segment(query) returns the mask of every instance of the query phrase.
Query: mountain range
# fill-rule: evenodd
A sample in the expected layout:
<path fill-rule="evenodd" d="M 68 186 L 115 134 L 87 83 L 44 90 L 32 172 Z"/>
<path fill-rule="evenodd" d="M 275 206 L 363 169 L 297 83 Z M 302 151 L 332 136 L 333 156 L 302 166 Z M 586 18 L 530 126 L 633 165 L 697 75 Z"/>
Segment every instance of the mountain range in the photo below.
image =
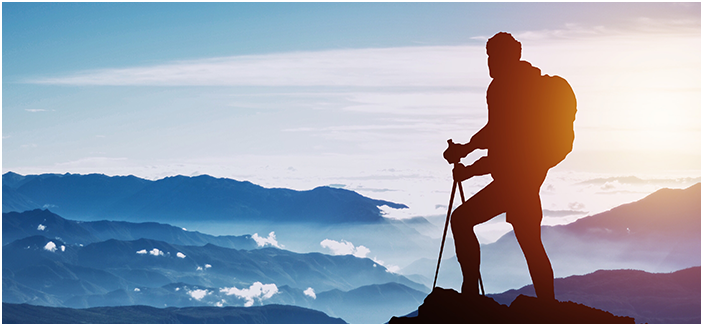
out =
<path fill-rule="evenodd" d="M 142 305 L 160 308 L 162 314 L 179 320 L 170 308 L 287 305 L 317 310 L 352 323 L 378 323 L 415 310 L 429 292 L 436 265 L 435 256 L 439 238 L 429 236 L 441 230 L 426 219 L 392 220 L 383 218 L 377 206 L 388 205 L 397 208 L 403 205 L 364 197 L 354 192 L 323 187 L 308 191 L 263 188 L 254 184 L 207 176 L 189 177 L 179 176 L 157 181 L 118 176 L 65 174 L 21 175 L 7 173 L 3 175 L 3 300 L 13 310 L 29 310 L 26 304 L 54 307 L 86 308 Z M 669 309 L 684 304 L 699 304 L 700 285 L 689 282 L 689 268 L 700 266 L 700 183 L 683 190 L 662 189 L 641 200 L 562 226 L 542 227 L 542 237 L 557 276 L 557 286 L 570 285 L 568 296 L 559 290 L 556 297 L 581 302 L 623 316 L 630 316 L 650 322 L 687 321 L 690 308 L 680 307 L 678 316 L 658 311 L 657 305 Z M 531 290 L 526 286 L 517 293 L 508 291 L 530 283 L 527 266 L 512 232 L 492 244 L 482 245 L 482 269 L 486 290 L 497 300 L 506 301 Z M 645 279 L 640 274 L 667 273 L 680 270 L 688 276 L 666 277 L 656 274 L 655 281 L 670 289 L 669 294 L 655 288 L 649 296 L 636 291 L 638 281 L 611 280 L 621 276 Z M 439 285 L 459 288 L 461 279 L 455 256 L 441 263 Z M 228 235 L 215 236 L 181 227 L 209 223 Z M 317 253 L 328 238 L 349 250 L 331 255 Z M 263 241 L 251 229 L 264 233 L 274 230 L 281 244 Z M 601 286 L 612 281 L 623 284 L 621 297 Z M 179 201 L 180 215 L 170 218 L 170 200 Z M 661 299 L 675 296 L 679 305 L 666 304 Z M 346 205 L 345 213 L 327 204 Z M 575 283 L 572 274 L 586 274 Z M 240 213 L 242 205 L 255 213 Z M 122 211 L 117 218 L 110 217 L 114 211 Z M 192 212 L 200 208 L 208 213 L 202 214 Z M 49 316 L 57 310 L 44 310 Z"/>
<path fill-rule="evenodd" d="M 150 222 L 137 223 L 120 221 L 79 221 L 67 220 L 48 210 L 36 209 L 28 211 L 3 213 L 2 224 L 2 241 L 4 245 L 16 240 L 31 236 L 44 236 L 50 238 L 59 238 L 64 242 L 70 245 L 85 245 L 110 239 L 124 240 L 126 241 L 147 238 L 180 245 L 193 246 L 200 246 L 209 243 L 222 247 L 240 249 L 255 249 L 257 244 L 251 235 L 233 236 L 213 236 L 162 223 Z"/>
<path fill-rule="evenodd" d="M 555 226 L 542 226 L 542 241 L 551 261 L 555 275 L 559 277 L 590 273 L 600 269 L 636 269 L 651 272 L 670 272 L 701 265 L 701 190 L 702 186 L 698 183 L 686 189 L 661 189 L 638 201 L 622 205 L 602 213 L 582 218 L 571 224 Z M 495 293 L 521 287 L 531 282 L 524 257 L 512 230 L 495 242 L 481 246 L 481 272 L 486 291 Z M 417 281 L 430 285 L 421 280 L 432 279 L 436 266 L 436 260 L 421 259 L 399 271 Z M 459 288 L 461 284 L 461 273 L 455 256 L 450 256 L 441 265 L 439 280 L 440 285 Z"/>
<path fill-rule="evenodd" d="M 342 319 L 329 317 L 318 311 L 292 306 L 274 305 L 260 306 L 248 308 L 238 307 L 213 307 L 157 308 L 145 306 L 99 307 L 84 309 L 76 309 L 3 303 L 2 322 L 6 324 L 75 324 L 79 323 L 102 324 L 128 323 L 141 324 L 195 324 L 199 323 L 212 324 L 345 324 Z"/>
<path fill-rule="evenodd" d="M 570 301 L 605 310 L 615 315 L 633 317 L 637 323 L 697 324 L 702 320 L 701 315 L 702 310 L 700 293 L 701 277 L 700 267 L 693 267 L 669 273 L 652 273 L 636 270 L 601 270 L 588 274 L 555 279 L 554 283 L 556 298 L 561 301 Z M 488 295 L 499 303 L 508 305 L 520 295 L 535 296 L 533 285 L 529 285 L 516 290 L 512 290 L 499 294 Z"/>
<path fill-rule="evenodd" d="M 175 176 L 153 181 L 131 176 L 108 176 L 100 174 L 81 175 L 77 174 L 47 174 L 22 176 L 11 171 L 3 174 L 3 212 L 22 211 L 40 208 L 48 208 L 65 217 L 78 220 L 162 221 L 192 220 L 197 219 L 201 221 L 216 220 L 231 221 L 235 219 L 326 223 L 351 222 L 376 222 L 382 220 L 379 206 L 385 205 L 398 209 L 407 207 L 403 204 L 371 199 L 349 190 L 327 187 L 319 187 L 306 191 L 298 191 L 280 188 L 265 188 L 249 182 L 203 175 L 194 177 Z"/>
<path fill-rule="evenodd" d="M 342 317 L 354 322 L 374 322 L 391 317 L 394 313 L 411 311 L 426 294 L 429 289 L 389 270 L 369 259 L 345 255 L 332 256 L 319 253 L 302 254 L 272 247 L 253 249 L 233 249 L 206 243 L 199 246 L 181 244 L 196 239 L 215 240 L 219 237 L 185 231 L 168 225 L 140 224 L 105 221 L 99 223 L 113 231 L 95 231 L 94 222 L 78 222 L 64 219 L 46 210 L 33 210 L 20 213 L 3 213 L 3 222 L 13 226 L 3 227 L 4 231 L 31 235 L 3 246 L 3 302 L 60 307 L 85 308 L 103 306 L 145 305 L 154 307 L 223 306 L 250 306 L 277 303 L 321 310 L 335 317 Z M 149 234 L 144 229 L 164 230 L 166 234 L 178 234 L 169 237 L 175 244 L 164 241 L 142 238 L 136 240 L 108 239 L 100 241 L 96 233 L 106 236 L 112 233 L 129 239 L 136 233 Z M 154 236 L 167 237 L 157 231 Z M 359 313 L 360 309 L 374 312 Z M 81 236 L 71 236 L 72 231 Z M 35 231 L 44 235 L 32 235 Z M 249 235 L 245 240 L 252 242 Z"/>

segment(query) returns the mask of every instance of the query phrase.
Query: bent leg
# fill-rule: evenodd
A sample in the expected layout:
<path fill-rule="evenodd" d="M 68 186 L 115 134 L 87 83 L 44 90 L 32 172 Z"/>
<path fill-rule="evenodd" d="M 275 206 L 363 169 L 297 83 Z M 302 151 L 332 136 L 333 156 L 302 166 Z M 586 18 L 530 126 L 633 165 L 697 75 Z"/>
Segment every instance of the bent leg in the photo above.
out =
<path fill-rule="evenodd" d="M 500 202 L 499 187 L 495 182 L 492 182 L 465 202 L 454 211 L 451 217 L 451 228 L 454 239 L 457 258 L 460 264 L 463 276 L 463 284 L 460 292 L 467 294 L 478 294 L 478 282 L 480 266 L 480 246 L 473 229 L 474 226 L 489 220 L 505 211 L 501 206 Z"/>

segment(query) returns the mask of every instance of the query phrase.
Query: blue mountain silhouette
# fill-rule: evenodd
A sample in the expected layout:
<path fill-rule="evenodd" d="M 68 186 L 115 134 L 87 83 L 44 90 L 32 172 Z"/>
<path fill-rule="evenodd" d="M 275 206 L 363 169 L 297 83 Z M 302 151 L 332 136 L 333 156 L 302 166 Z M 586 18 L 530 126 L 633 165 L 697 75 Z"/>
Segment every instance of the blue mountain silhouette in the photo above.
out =
<path fill-rule="evenodd" d="M 65 217 L 81 220 L 98 220 L 102 219 L 132 221 L 216 220 L 221 221 L 246 220 L 266 220 L 278 222 L 313 222 L 318 223 L 375 222 L 383 220 L 378 206 L 386 205 L 395 208 L 407 208 L 402 204 L 368 198 L 349 190 L 327 187 L 319 187 L 305 192 L 279 188 L 265 188 L 248 182 L 202 175 L 194 177 L 176 176 L 153 181 L 130 176 L 108 176 L 100 174 L 81 175 L 75 174 L 48 174 L 23 176 L 9 172 L 3 175 L 3 184 L 9 187 L 8 191 L 3 190 L 3 212 L 16 211 L 21 208 L 48 208 Z"/>

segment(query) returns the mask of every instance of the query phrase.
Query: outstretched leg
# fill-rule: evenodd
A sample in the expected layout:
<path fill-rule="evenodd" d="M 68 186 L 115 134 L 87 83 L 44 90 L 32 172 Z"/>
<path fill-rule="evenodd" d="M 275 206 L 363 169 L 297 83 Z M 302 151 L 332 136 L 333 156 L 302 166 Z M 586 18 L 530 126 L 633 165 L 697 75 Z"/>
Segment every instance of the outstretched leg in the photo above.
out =
<path fill-rule="evenodd" d="M 538 191 L 520 197 L 520 205 L 508 212 L 508 220 L 511 220 L 516 237 L 524 254 L 536 293 L 538 298 L 548 300 L 554 300 L 554 277 L 551 264 L 541 240 L 541 229 L 540 224 L 542 215 L 540 199 Z"/>
<path fill-rule="evenodd" d="M 479 294 L 478 282 L 480 266 L 480 246 L 473 229 L 475 225 L 482 223 L 504 212 L 499 203 L 499 187 L 493 182 L 477 193 L 453 212 L 451 219 L 451 228 L 455 242 L 457 258 L 460 264 L 463 276 L 463 281 L 461 292 L 468 295 Z"/>

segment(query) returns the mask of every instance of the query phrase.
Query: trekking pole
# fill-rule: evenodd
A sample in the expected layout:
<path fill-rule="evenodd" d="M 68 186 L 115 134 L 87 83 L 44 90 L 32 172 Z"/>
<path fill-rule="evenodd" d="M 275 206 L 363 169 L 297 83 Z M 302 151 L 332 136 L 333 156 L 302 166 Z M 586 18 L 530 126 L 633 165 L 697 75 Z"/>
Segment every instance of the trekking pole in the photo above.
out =
<path fill-rule="evenodd" d="M 454 180 L 451 193 L 445 225 L 443 232 L 443 235 L 441 243 L 439 256 L 436 269 L 435 276 L 432 288 L 432 291 L 436 286 L 442 255 L 445 242 L 447 231 L 449 224 L 452 207 L 455 194 L 456 188 L 459 183 L 458 181 Z M 461 187 L 461 194 L 462 192 L 462 185 Z"/>
<path fill-rule="evenodd" d="M 449 226 L 452 207 L 455 194 L 456 187 L 458 187 L 461 198 L 462 203 L 465 203 L 465 198 L 464 193 L 461 182 L 454 180 L 451 193 L 446 220 L 441 243 L 440 251 L 435 274 L 432 290 L 436 287 L 436 283 L 438 278 L 438 274 L 442 257 L 448 226 Z M 479 271 L 478 278 L 480 287 L 482 295 L 485 295 L 484 287 L 481 275 Z"/>

